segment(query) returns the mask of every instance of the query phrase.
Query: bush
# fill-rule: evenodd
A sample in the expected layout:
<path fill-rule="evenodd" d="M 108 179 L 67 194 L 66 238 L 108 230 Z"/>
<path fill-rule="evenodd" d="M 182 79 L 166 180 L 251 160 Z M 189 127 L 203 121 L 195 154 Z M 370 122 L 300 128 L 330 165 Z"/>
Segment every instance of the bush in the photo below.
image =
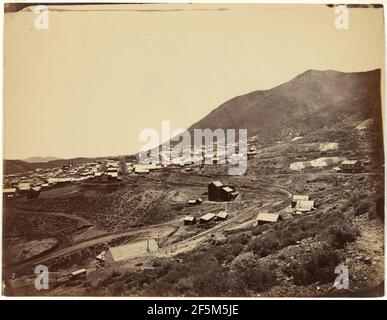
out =
<path fill-rule="evenodd" d="M 274 274 L 268 270 L 260 267 L 259 260 L 258 256 L 251 252 L 241 253 L 231 264 L 230 267 L 231 281 L 233 285 L 233 291 L 237 294 L 245 294 L 247 289 L 255 292 L 259 292 L 267 289 L 274 284 L 275 280 Z"/>
<path fill-rule="evenodd" d="M 235 244 L 239 244 L 246 245 L 249 241 L 251 238 L 250 236 L 245 233 L 243 233 L 239 235 L 234 237 L 230 240 L 230 243 Z"/>
<path fill-rule="evenodd" d="M 333 282 L 336 276 L 334 272 L 335 267 L 339 264 L 340 258 L 338 253 L 332 247 L 326 246 L 320 250 L 313 253 L 309 259 L 302 265 L 298 263 L 293 264 L 290 268 L 292 274 L 293 272 L 294 284 L 300 286 L 305 285 L 309 285 L 316 282 L 324 283 Z"/>
<path fill-rule="evenodd" d="M 371 206 L 370 205 L 368 201 L 363 201 L 356 207 L 355 212 L 355 216 L 358 216 L 367 213 Z"/>

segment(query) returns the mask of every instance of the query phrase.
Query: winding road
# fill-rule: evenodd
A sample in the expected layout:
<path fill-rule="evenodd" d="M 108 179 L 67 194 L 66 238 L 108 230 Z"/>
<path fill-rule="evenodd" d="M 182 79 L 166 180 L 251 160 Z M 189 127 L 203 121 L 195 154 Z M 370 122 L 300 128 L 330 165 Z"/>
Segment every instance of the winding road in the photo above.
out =
<path fill-rule="evenodd" d="M 135 239 L 149 237 L 167 237 L 178 229 L 182 227 L 181 217 L 179 217 L 167 222 L 143 227 L 137 227 L 122 231 L 105 233 L 86 239 L 76 242 L 64 247 L 60 247 L 53 251 L 34 258 L 10 265 L 4 267 L 4 272 L 8 274 L 11 272 L 17 273 L 27 267 L 43 263 L 46 261 L 70 254 L 75 252 L 98 244 L 106 243 L 115 239 L 126 236 L 133 236 Z M 242 224 L 251 223 L 255 220 L 257 212 L 285 203 L 292 195 L 289 191 L 279 186 L 269 185 L 261 182 L 257 183 L 257 188 L 253 188 L 275 196 L 273 200 L 265 203 L 259 208 L 255 202 L 251 205 L 245 208 L 229 212 L 230 218 L 210 228 L 188 238 L 172 244 L 178 248 L 166 256 L 173 255 L 191 250 L 197 246 L 202 241 L 212 234 L 219 233 L 231 227 L 237 227 Z M 91 222 L 84 218 L 70 214 L 55 212 L 32 212 L 25 210 L 20 212 L 31 214 L 39 214 L 51 216 L 60 216 L 79 221 L 88 226 L 94 226 Z M 168 248 L 172 245 L 168 245 L 164 248 L 161 248 L 160 252 Z"/>

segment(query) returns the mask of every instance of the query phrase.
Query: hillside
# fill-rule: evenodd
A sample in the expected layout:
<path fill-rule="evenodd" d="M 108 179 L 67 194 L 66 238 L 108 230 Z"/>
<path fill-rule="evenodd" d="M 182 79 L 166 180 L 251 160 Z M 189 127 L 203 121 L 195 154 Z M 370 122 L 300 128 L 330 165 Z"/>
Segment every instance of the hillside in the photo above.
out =
<path fill-rule="evenodd" d="M 4 174 L 12 174 L 30 171 L 33 171 L 38 168 L 42 169 L 46 169 L 60 167 L 71 164 L 76 165 L 83 164 L 95 160 L 95 158 L 75 158 L 71 159 L 63 159 L 53 160 L 45 162 L 28 162 L 20 160 L 4 160 Z"/>
<path fill-rule="evenodd" d="M 371 71 L 354 73 L 345 73 L 334 71 L 322 71 L 310 70 L 303 73 L 288 82 L 271 89 L 263 91 L 256 91 L 236 97 L 222 104 L 201 120 L 192 125 L 189 129 L 191 131 L 196 128 L 208 128 L 212 129 L 221 128 L 247 128 L 249 136 L 257 135 L 259 139 L 268 139 L 272 142 L 310 133 L 320 129 L 334 129 L 349 125 L 353 125 L 368 118 L 376 118 L 375 128 L 379 129 L 381 104 L 380 93 L 380 69 Z"/>
<path fill-rule="evenodd" d="M 35 169 L 33 164 L 20 160 L 4 160 L 3 164 L 4 168 L 4 174 L 12 174 L 22 172 L 32 171 Z"/>

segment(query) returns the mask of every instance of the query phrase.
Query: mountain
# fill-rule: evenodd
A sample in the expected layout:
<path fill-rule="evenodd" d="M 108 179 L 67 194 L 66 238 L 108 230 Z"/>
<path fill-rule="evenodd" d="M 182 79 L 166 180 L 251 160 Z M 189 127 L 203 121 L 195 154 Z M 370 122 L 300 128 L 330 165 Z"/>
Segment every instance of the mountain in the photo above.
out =
<path fill-rule="evenodd" d="M 377 119 L 380 124 L 381 114 L 380 81 L 381 74 L 380 69 L 366 72 L 346 73 L 330 70 L 326 71 L 308 70 L 288 82 L 268 90 L 256 91 L 236 97 L 222 104 L 201 120 L 191 126 L 188 130 L 192 133 L 193 129 L 206 128 L 214 129 L 219 128 L 247 128 L 249 137 L 255 135 L 262 139 L 276 141 L 326 128 L 339 128 L 346 125 L 352 121 L 354 124 L 369 118 Z"/>
<path fill-rule="evenodd" d="M 60 160 L 60 158 L 54 157 L 30 157 L 28 158 L 23 160 L 24 162 L 35 163 L 43 162 L 47 162 L 55 160 Z"/>

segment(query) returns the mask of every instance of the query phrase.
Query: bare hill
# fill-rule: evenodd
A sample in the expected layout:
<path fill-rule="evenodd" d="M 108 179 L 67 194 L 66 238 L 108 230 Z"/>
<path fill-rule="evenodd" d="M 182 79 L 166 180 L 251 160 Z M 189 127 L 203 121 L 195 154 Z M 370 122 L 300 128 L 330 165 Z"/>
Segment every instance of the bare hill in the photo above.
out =
<path fill-rule="evenodd" d="M 275 140 L 279 140 L 297 135 L 310 133 L 320 129 L 338 128 L 370 118 L 380 120 L 381 109 L 380 88 L 380 69 L 374 71 L 351 73 L 346 73 L 335 71 L 322 71 L 310 70 L 303 73 L 288 82 L 269 90 L 261 91 L 256 91 L 236 97 L 222 104 L 201 120 L 191 126 L 190 131 L 196 128 L 208 128 L 212 129 L 221 128 L 247 128 L 249 136 L 258 135 L 258 138 Z M 380 125 L 380 121 L 377 121 L 376 126 Z"/>

